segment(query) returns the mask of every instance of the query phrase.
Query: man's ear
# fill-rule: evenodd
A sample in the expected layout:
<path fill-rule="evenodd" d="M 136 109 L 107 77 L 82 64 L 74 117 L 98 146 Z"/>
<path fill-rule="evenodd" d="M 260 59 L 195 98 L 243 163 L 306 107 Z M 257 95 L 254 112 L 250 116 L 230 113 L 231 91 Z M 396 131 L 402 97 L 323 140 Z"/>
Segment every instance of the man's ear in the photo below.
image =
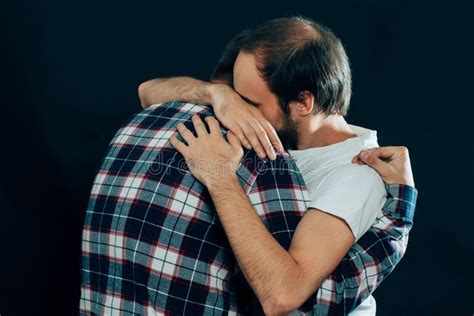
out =
<path fill-rule="evenodd" d="M 309 91 L 301 91 L 298 97 L 298 101 L 293 101 L 294 103 L 293 107 L 300 116 L 306 116 L 312 114 L 315 106 L 315 99 L 313 94 Z"/>

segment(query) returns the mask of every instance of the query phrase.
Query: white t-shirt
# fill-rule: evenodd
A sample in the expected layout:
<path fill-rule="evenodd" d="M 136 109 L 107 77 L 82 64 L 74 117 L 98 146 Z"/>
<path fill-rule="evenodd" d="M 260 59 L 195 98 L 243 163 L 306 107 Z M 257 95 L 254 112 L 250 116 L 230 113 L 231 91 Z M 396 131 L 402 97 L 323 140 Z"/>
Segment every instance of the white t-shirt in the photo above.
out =
<path fill-rule="evenodd" d="M 372 226 L 375 220 L 382 212 L 382 208 L 386 200 L 386 192 L 384 182 L 376 171 L 365 165 L 352 164 L 352 158 L 362 150 L 377 147 L 377 132 L 350 124 L 351 129 L 358 136 L 328 146 L 311 148 L 304 150 L 290 150 L 289 152 L 295 160 L 309 191 L 310 201 L 309 207 L 317 209 L 344 219 L 350 228 L 356 241 Z M 354 315 L 375 315 L 376 305 L 374 297 L 370 296 L 353 311 Z"/>

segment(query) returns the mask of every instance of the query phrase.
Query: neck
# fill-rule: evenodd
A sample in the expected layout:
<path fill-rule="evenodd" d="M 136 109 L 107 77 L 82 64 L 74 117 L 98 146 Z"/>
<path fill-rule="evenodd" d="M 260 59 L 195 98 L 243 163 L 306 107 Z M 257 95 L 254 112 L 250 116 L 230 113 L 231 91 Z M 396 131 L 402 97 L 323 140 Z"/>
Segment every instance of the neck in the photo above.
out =
<path fill-rule="evenodd" d="M 357 136 L 349 126 L 342 115 L 336 115 L 336 114 L 327 116 L 319 114 L 313 115 L 302 120 L 299 125 L 298 132 L 298 139 L 297 148 L 300 150 L 316 147 L 321 147 L 331 145 L 345 140 Z"/>

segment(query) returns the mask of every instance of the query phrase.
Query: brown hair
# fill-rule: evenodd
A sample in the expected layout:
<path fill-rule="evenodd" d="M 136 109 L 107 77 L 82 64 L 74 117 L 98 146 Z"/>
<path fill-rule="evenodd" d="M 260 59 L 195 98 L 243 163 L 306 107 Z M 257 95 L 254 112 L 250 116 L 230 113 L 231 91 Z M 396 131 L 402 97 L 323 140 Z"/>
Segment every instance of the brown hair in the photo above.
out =
<path fill-rule="evenodd" d="M 301 92 L 310 91 L 316 99 L 315 112 L 322 112 L 328 114 L 336 113 L 346 115 L 349 105 L 351 94 L 351 72 L 348 58 L 341 42 L 330 29 L 319 24 L 308 18 L 298 17 L 281 18 L 275 19 L 258 26 L 254 29 L 247 29 L 238 33 L 226 46 L 222 55 L 211 76 L 211 80 L 223 80 L 233 86 L 233 66 L 240 51 L 254 53 L 257 60 L 257 67 L 262 77 L 267 83 L 270 89 L 279 99 L 284 112 L 288 114 L 288 102 L 299 100 Z"/>

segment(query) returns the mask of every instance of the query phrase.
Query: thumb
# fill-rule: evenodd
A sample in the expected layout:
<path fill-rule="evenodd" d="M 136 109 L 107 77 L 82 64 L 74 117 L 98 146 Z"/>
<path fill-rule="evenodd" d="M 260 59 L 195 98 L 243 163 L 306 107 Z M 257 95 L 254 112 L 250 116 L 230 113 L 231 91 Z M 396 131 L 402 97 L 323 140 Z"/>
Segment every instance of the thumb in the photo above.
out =
<path fill-rule="evenodd" d="M 383 175 L 387 172 L 389 167 L 388 163 L 385 162 L 379 158 L 376 151 L 370 151 L 364 150 L 359 153 L 359 159 L 374 169 L 383 177 Z"/>
<path fill-rule="evenodd" d="M 241 143 L 239 139 L 233 132 L 229 130 L 227 133 L 227 140 L 231 146 L 232 147 L 235 149 L 240 149 L 241 147 Z"/>

